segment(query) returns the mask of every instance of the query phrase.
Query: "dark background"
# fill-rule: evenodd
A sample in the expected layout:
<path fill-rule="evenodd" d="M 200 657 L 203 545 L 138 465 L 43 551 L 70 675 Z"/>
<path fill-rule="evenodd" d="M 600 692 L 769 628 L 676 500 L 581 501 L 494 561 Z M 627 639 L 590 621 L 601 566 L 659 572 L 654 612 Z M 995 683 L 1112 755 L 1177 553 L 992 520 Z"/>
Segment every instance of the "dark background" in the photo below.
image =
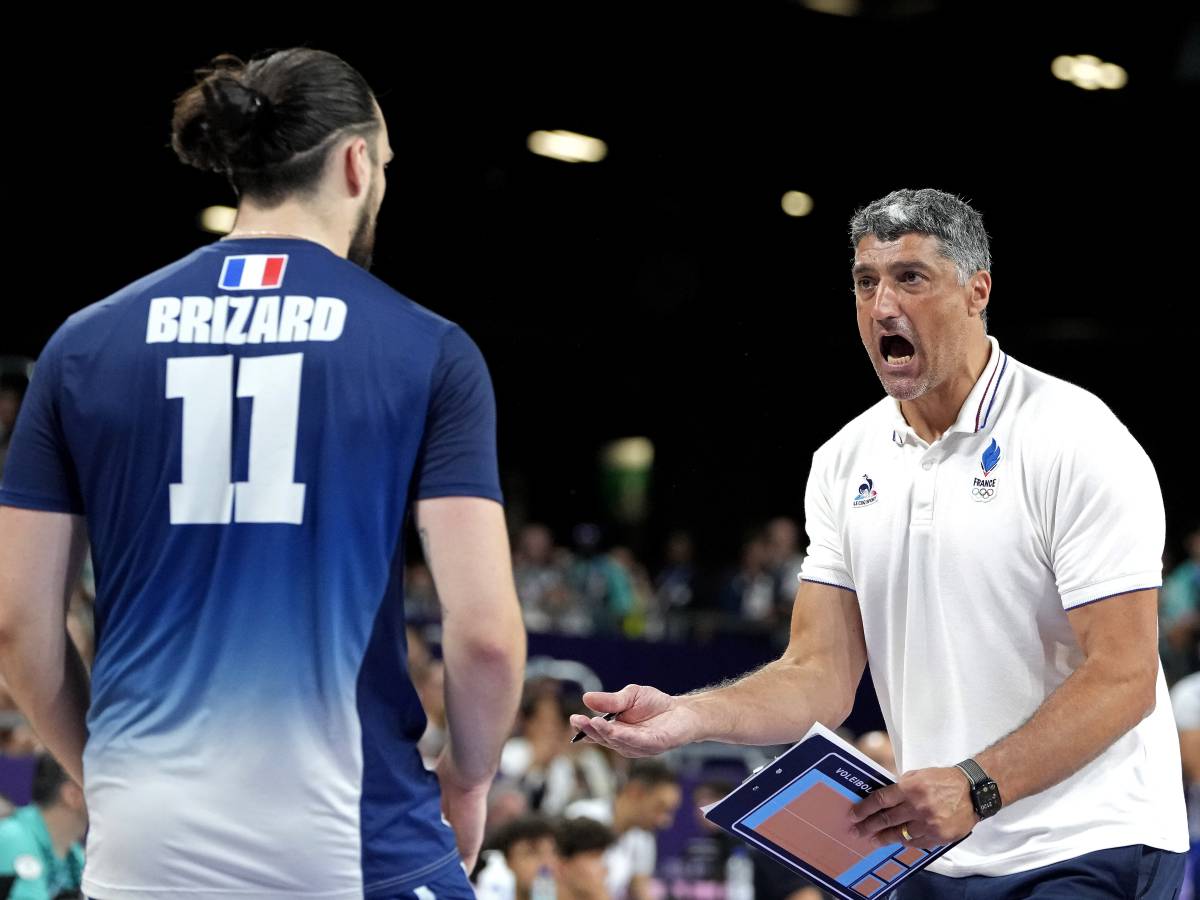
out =
<path fill-rule="evenodd" d="M 608 537 L 630 542 L 653 564 L 667 530 L 687 526 L 712 562 L 733 560 L 747 528 L 775 513 L 801 517 L 811 451 L 882 393 L 856 334 L 845 223 L 855 208 L 895 188 L 932 186 L 964 196 L 981 211 L 993 240 L 994 280 L 989 329 L 1018 360 L 1096 391 L 1117 413 L 1152 456 L 1162 481 L 1172 539 L 1200 518 L 1194 500 L 1197 191 L 1195 130 L 1200 79 L 1200 32 L 1188 8 L 1136 3 L 1103 13 L 1096 4 L 866 3 L 853 19 L 817 13 L 792 0 L 762 2 L 515 5 L 484 13 L 469 5 L 322 8 L 318 15 L 281 7 L 253 22 L 240 6 L 179 7 L 177 21 L 111 13 L 105 19 L 34 23 L 10 32 L 7 146 L 10 152 L 10 271 L 21 272 L 5 300 L 0 352 L 35 356 L 63 317 L 214 238 L 195 227 L 200 208 L 234 199 L 220 178 L 180 166 L 168 146 L 171 102 L 212 55 L 304 44 L 337 52 L 361 70 L 380 95 L 396 155 L 380 220 L 374 272 L 396 288 L 467 328 L 489 359 L 498 395 L 501 461 L 513 524 L 537 518 L 565 535 L 580 520 L 605 520 L 595 456 L 603 442 L 628 435 L 650 436 L 657 448 L 650 519 L 637 530 L 609 525 Z M 600 165 L 568 165 L 528 153 L 526 135 L 541 128 L 576 130 L 608 141 L 609 157 Z M 1051 77 L 1051 59 L 1088 52 L 1129 70 L 1125 90 L 1086 92 Z M 779 198 L 791 188 L 816 198 L 812 216 L 785 217 Z"/>

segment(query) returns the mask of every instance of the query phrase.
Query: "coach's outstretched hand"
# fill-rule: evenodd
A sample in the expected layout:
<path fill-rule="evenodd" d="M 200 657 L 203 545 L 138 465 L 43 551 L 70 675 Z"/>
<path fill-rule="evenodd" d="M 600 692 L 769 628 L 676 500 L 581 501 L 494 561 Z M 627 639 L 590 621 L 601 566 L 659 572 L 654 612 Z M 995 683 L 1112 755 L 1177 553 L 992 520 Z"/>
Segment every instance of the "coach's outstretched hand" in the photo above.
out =
<path fill-rule="evenodd" d="M 617 720 L 606 721 L 600 716 L 591 718 L 578 714 L 571 716 L 571 724 L 586 735 L 586 739 L 613 749 L 627 757 L 639 757 L 655 755 L 695 740 L 700 736 L 700 718 L 692 703 L 693 695 L 677 697 L 666 694 L 653 687 L 630 684 L 618 692 L 589 692 L 584 694 L 583 701 L 591 709 L 601 714 L 618 713 Z"/>

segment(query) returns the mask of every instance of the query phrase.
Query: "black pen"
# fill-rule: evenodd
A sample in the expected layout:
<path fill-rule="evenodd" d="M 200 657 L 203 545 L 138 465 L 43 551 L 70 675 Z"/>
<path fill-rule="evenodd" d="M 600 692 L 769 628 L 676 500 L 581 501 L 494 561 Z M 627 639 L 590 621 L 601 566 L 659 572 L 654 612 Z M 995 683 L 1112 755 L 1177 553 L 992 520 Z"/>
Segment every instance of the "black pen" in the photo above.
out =
<path fill-rule="evenodd" d="M 570 743 L 575 743 L 587 736 L 581 729 L 571 740 Z M 603 718 L 606 721 L 612 721 L 620 714 L 617 712 L 611 712 L 604 715 Z"/>

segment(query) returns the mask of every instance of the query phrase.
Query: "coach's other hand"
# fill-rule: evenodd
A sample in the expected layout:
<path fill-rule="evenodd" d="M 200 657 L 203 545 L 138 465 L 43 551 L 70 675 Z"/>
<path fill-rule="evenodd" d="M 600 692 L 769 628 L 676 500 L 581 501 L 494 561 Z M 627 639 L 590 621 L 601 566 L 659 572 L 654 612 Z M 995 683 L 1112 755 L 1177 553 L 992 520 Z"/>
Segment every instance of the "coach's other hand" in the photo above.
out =
<path fill-rule="evenodd" d="M 912 847 L 927 848 L 954 841 L 967 835 L 979 820 L 971 801 L 968 782 L 962 772 L 953 767 L 943 768 L 917 769 L 904 774 L 896 784 L 880 788 L 852 808 L 850 813 L 857 835 L 873 839 L 878 846 L 897 843 Z"/>

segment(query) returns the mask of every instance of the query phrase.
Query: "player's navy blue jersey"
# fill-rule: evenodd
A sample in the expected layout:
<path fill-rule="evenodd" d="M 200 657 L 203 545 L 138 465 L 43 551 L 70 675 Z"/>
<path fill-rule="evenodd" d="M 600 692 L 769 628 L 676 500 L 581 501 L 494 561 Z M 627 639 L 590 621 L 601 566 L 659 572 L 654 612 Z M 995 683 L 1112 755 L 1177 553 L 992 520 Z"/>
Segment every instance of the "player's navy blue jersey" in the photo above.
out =
<path fill-rule="evenodd" d="M 100 899 L 184 895 L 192 898 L 384 896 L 420 885 L 459 863 L 452 832 L 440 816 L 439 788 L 414 749 L 426 719 L 407 673 L 402 602 L 403 524 L 413 499 L 460 495 L 499 499 L 492 386 L 479 350 L 460 328 L 408 300 L 356 265 L 309 240 L 261 238 L 217 241 L 74 315 L 53 335 L 38 364 L 14 433 L 0 491 L 0 504 L 86 515 L 95 567 L 97 644 L 84 764 L 90 815 L 85 892 Z"/>

